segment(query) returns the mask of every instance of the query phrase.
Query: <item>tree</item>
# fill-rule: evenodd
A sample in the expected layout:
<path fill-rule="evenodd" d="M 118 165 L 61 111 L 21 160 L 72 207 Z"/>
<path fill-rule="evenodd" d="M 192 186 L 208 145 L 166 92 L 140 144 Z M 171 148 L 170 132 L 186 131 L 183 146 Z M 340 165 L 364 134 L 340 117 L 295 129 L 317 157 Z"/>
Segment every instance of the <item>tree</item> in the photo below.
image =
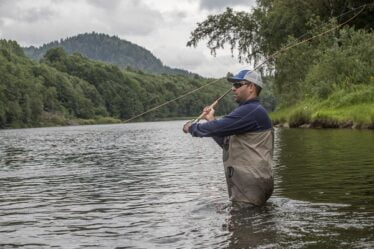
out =
<path fill-rule="evenodd" d="M 335 86 L 342 86 L 342 81 L 348 81 L 354 84 L 364 82 L 372 72 L 372 66 L 367 54 L 371 54 L 372 49 L 366 45 L 374 42 L 372 33 L 374 26 L 374 5 L 372 1 L 344 0 L 257 0 L 257 5 L 251 12 L 235 11 L 229 7 L 221 14 L 208 16 L 206 20 L 196 25 L 186 46 L 195 46 L 203 40 L 207 38 L 207 45 L 213 54 L 224 46 L 229 45 L 233 54 L 237 51 L 239 61 L 253 62 L 258 65 L 261 60 L 268 58 L 265 65 L 270 75 L 274 76 L 273 86 L 279 104 L 288 105 L 293 104 L 306 97 L 326 98 Z M 281 53 L 279 51 L 290 44 L 295 44 L 301 40 L 317 35 L 348 20 L 357 14 L 361 14 L 354 19 L 348 22 L 341 32 L 337 31 L 328 34 Z M 349 64 L 355 61 L 363 67 L 358 70 L 342 70 L 346 68 L 357 68 Z M 340 70 L 327 69 L 327 65 L 335 65 Z M 268 99 L 269 93 L 267 93 L 267 102 L 272 106 L 274 102 Z M 334 80 L 329 79 L 328 71 L 334 75 Z M 357 46 L 349 46 L 354 40 Z M 350 51 L 358 51 L 355 55 L 350 54 Z M 271 56 L 277 53 L 276 58 Z M 323 63 L 324 67 L 317 65 Z"/>
<path fill-rule="evenodd" d="M 208 16 L 206 20 L 198 24 L 194 31 L 191 32 L 190 40 L 187 42 L 187 46 L 195 46 L 202 40 L 207 39 L 207 46 L 214 55 L 217 49 L 222 49 L 225 45 L 229 45 L 233 53 L 237 50 L 239 60 L 248 62 L 255 61 L 268 57 L 287 43 L 289 35 L 298 38 L 309 35 L 306 33 L 312 29 L 309 22 L 312 19 L 318 17 L 323 23 L 334 17 L 336 17 L 340 23 L 353 16 L 353 14 L 360 10 L 355 8 L 361 7 L 366 3 L 367 5 L 362 13 L 354 20 L 348 24 L 355 27 L 370 30 L 374 28 L 374 6 L 370 0 L 361 1 L 357 0 L 299 0 L 295 1 L 291 0 L 257 0 L 257 5 L 252 12 L 235 11 L 229 7 L 221 14 Z"/>
<path fill-rule="evenodd" d="M 188 76 L 158 75 L 135 71 L 121 71 L 119 67 L 91 60 L 79 54 L 68 55 L 62 48 L 54 48 L 47 52 L 45 57 L 39 62 L 32 61 L 23 55 L 18 44 L 12 41 L 0 40 L 0 128 L 15 127 L 28 127 L 44 125 L 65 125 L 72 119 L 99 119 L 107 116 L 123 119 L 127 119 L 173 99 L 205 84 L 209 81 L 199 77 L 193 78 Z M 218 96 L 227 89 L 227 82 L 217 82 L 214 88 L 206 88 L 206 91 L 190 96 L 192 101 L 188 104 L 184 101 L 174 102 L 142 118 L 150 120 L 157 118 L 184 116 L 196 116 L 205 104 L 214 101 L 214 96 Z M 230 101 L 223 101 L 219 109 L 224 113 L 231 109 L 229 105 Z"/>

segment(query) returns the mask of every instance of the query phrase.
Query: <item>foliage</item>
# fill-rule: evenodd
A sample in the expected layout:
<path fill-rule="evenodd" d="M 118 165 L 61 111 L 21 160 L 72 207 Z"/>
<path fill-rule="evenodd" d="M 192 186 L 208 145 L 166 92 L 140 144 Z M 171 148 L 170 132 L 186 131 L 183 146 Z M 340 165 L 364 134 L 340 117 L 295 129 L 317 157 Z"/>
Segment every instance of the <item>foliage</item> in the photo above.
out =
<path fill-rule="evenodd" d="M 282 109 L 279 111 L 271 114 L 274 123 L 287 123 L 292 127 L 298 127 L 306 124 L 310 124 L 314 127 L 327 127 L 331 128 L 336 127 L 369 127 L 374 128 L 374 81 L 369 84 L 352 85 L 339 90 L 333 93 L 326 99 L 322 101 L 321 100 L 308 98 L 293 105 Z"/>
<path fill-rule="evenodd" d="M 174 75 L 154 75 L 139 71 L 129 70 L 121 71 L 118 67 L 91 60 L 79 54 L 68 55 L 62 48 L 50 49 L 40 63 L 32 61 L 25 56 L 17 42 L 0 40 L 0 128 L 79 124 L 112 123 L 127 119 L 177 97 L 214 80 Z M 223 79 L 181 100 L 168 104 L 156 111 L 144 116 L 141 120 L 150 120 L 173 117 L 191 117 L 199 114 L 203 107 L 225 92 L 229 86 Z M 217 114 L 225 114 L 233 108 L 232 100 L 225 98 L 220 104 Z"/>
<path fill-rule="evenodd" d="M 322 99 L 327 98 L 332 92 L 351 85 L 364 84 L 368 84 L 370 79 L 374 74 L 374 65 L 372 59 L 374 55 L 374 34 L 363 31 L 356 31 L 351 28 L 343 28 L 335 35 L 324 36 L 309 43 L 299 46 L 280 55 L 276 63 L 277 72 L 275 76 L 275 92 L 283 106 L 291 105 L 299 101 L 312 96 Z"/>
<path fill-rule="evenodd" d="M 366 3 L 366 7 L 360 15 L 348 24 L 354 27 L 369 30 L 374 28 L 374 6 L 371 0 L 338 0 L 334 1 L 316 0 L 295 1 L 289 0 L 257 0 L 256 5 L 251 12 L 238 11 L 228 8 L 221 14 L 213 15 L 208 16 L 206 20 L 198 24 L 194 31 L 192 31 L 187 46 L 195 46 L 202 40 L 207 39 L 207 45 L 213 54 L 227 44 L 229 45 L 232 51 L 237 50 L 240 61 L 245 60 L 248 62 L 257 61 L 265 57 L 266 58 L 280 49 L 287 43 L 289 36 L 300 38 L 306 38 L 311 28 L 308 21 L 317 17 L 323 22 L 327 22 L 333 17 L 337 18 L 339 23 L 343 22 L 353 15 L 356 8 L 362 6 Z"/>
<path fill-rule="evenodd" d="M 261 103 L 269 113 L 275 110 L 277 105 L 277 100 L 273 93 L 274 91 L 274 77 L 263 77 L 263 81 L 265 86 L 262 90 L 260 94 L 260 101 Z"/>

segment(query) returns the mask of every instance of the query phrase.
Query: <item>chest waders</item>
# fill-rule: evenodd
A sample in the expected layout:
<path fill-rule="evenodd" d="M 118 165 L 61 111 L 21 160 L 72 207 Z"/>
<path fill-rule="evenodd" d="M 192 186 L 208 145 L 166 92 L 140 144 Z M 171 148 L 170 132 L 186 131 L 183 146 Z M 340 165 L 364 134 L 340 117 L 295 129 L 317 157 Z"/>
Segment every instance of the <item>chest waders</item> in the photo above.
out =
<path fill-rule="evenodd" d="M 273 176 L 272 169 L 273 159 L 272 161 L 273 151 L 274 135 L 273 130 L 269 130 L 265 131 L 247 133 L 226 137 L 223 149 L 223 162 L 230 200 L 240 202 L 246 202 L 258 206 L 264 204 L 270 197 L 273 191 Z"/>

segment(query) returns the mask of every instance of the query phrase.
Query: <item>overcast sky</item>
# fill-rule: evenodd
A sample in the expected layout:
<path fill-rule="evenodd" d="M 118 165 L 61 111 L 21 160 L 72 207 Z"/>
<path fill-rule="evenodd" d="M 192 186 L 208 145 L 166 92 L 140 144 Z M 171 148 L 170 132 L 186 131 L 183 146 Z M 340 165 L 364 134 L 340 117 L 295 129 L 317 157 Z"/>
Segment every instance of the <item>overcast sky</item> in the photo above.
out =
<path fill-rule="evenodd" d="M 92 31 L 116 36 L 147 48 L 167 66 L 179 68 L 194 72 L 206 77 L 223 77 L 228 72 L 237 72 L 247 65 L 238 63 L 236 58 L 232 58 L 229 51 L 218 51 L 217 56 L 213 57 L 203 41 L 197 48 L 185 47 L 191 32 L 196 27 L 196 23 L 205 20 L 208 15 L 220 13 L 228 6 L 238 10 L 250 11 L 256 0 L 124 0 L 0 0 L 0 38 L 15 40 L 22 46 L 38 45 Z"/>

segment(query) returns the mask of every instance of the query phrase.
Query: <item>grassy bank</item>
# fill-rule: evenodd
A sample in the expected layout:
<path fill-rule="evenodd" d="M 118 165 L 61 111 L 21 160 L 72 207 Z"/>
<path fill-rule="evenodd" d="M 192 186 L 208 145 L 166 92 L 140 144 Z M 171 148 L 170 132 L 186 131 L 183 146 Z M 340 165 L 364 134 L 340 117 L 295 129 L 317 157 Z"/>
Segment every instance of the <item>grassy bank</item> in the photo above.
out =
<path fill-rule="evenodd" d="M 288 107 L 284 107 L 270 114 L 274 124 L 292 127 L 334 128 L 374 128 L 374 85 L 358 85 L 336 91 L 325 100 L 312 99 L 306 99 L 295 105 Z"/>

